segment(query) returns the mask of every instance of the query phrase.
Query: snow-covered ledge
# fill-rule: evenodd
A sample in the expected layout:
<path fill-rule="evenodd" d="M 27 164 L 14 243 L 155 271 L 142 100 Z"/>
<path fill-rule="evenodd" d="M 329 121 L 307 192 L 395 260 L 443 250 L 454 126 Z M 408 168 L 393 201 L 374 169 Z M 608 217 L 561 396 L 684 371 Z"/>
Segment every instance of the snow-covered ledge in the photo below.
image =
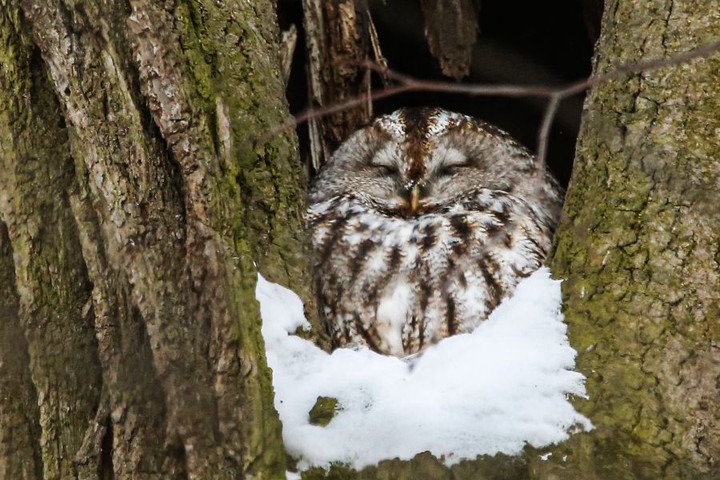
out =
<path fill-rule="evenodd" d="M 299 460 L 300 469 L 340 462 L 358 469 L 385 459 L 409 459 L 421 452 L 429 451 L 448 465 L 485 454 L 519 454 L 526 443 L 539 447 L 562 441 L 574 430 L 592 428 L 590 421 L 573 409 L 567 395 L 585 396 L 584 377 L 573 369 L 576 352 L 569 345 L 561 311 L 560 282 L 550 278 L 549 269 L 542 268 L 519 284 L 513 296 L 505 301 L 473 333 L 451 337 L 428 349 L 416 359 L 406 360 L 380 355 L 366 349 L 357 350 L 339 349 L 329 355 L 310 342 L 292 334 L 299 327 L 310 328 L 302 312 L 302 303 L 294 293 L 259 276 L 256 295 L 261 307 L 268 362 L 273 371 L 276 406 L 283 424 L 283 436 L 288 453 Z M 327 426 L 311 425 L 308 414 L 320 396 L 338 399 L 339 409 Z"/>

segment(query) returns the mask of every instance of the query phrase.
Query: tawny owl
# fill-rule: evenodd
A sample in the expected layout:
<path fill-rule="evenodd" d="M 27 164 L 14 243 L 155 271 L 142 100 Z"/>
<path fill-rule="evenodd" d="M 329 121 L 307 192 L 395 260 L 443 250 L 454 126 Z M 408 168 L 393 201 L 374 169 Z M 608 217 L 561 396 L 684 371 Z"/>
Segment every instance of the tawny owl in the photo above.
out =
<path fill-rule="evenodd" d="M 306 221 L 311 234 L 314 273 L 321 317 L 327 323 L 335 346 L 366 345 L 377 352 L 401 356 L 414 353 L 450 335 L 472 331 L 522 279 L 540 267 L 547 254 L 562 202 L 562 190 L 546 171 L 538 172 L 536 158 L 507 134 L 478 119 L 438 109 L 402 109 L 374 120 L 370 125 L 354 133 L 331 157 L 312 185 Z"/>

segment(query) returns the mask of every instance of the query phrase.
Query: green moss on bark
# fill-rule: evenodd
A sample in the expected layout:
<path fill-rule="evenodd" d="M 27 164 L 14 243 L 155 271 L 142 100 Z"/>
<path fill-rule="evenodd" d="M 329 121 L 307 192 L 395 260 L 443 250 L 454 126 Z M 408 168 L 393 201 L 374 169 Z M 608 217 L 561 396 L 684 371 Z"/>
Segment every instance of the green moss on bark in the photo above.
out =
<path fill-rule="evenodd" d="M 587 100 L 574 171 L 565 206 L 565 218 L 557 234 L 557 250 L 552 262 L 554 274 L 565 279 L 563 289 L 571 342 L 579 351 L 578 368 L 587 375 L 588 400 L 576 404 L 596 424 L 596 431 L 569 442 L 575 459 L 569 473 L 558 478 L 676 478 L 699 478 L 719 473 L 712 459 L 720 453 L 720 437 L 707 429 L 717 431 L 720 411 L 707 403 L 720 393 L 711 379 L 720 372 L 710 345 L 718 340 L 707 327 L 717 321 L 719 266 L 712 253 L 720 238 L 718 213 L 720 174 L 717 167 L 720 94 L 720 59 L 716 56 L 644 73 L 624 81 L 609 82 L 595 89 Z M 708 5 L 690 1 L 672 8 L 649 1 L 640 3 L 618 0 L 606 5 L 603 34 L 597 46 L 596 71 L 608 71 L 617 63 L 671 55 L 714 40 L 710 33 L 720 28 L 719 20 L 702 14 Z M 687 362 L 696 355 L 700 361 L 694 366 Z M 556 471 L 560 464 L 552 464 L 543 469 Z"/>
<path fill-rule="evenodd" d="M 483 456 L 471 461 L 462 461 L 450 467 L 446 467 L 441 461 L 429 453 L 424 452 L 407 461 L 402 461 L 397 459 L 382 461 L 376 466 L 370 466 L 358 471 L 344 465 L 333 465 L 330 469 L 312 468 L 302 473 L 302 480 L 410 480 L 421 479 L 444 480 L 523 480 L 529 478 L 528 465 L 522 457 L 513 457 L 504 455 L 488 456 Z"/>

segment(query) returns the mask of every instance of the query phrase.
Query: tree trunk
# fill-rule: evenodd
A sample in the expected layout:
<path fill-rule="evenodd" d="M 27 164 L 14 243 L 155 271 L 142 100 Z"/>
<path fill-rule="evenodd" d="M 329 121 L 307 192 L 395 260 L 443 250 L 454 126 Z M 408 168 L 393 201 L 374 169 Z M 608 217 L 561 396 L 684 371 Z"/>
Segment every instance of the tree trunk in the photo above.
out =
<path fill-rule="evenodd" d="M 552 263 L 554 274 L 563 279 L 566 317 L 570 327 L 570 342 L 580 353 L 577 366 L 587 377 L 588 401 L 578 402 L 578 408 L 594 422 L 595 430 L 575 437 L 547 462 L 536 462 L 541 478 L 628 479 L 720 478 L 720 209 L 720 115 L 720 56 L 717 52 L 710 57 L 605 83 L 592 91 L 587 99 L 572 180 L 565 203 L 565 217 L 557 234 L 557 250 Z M 605 73 L 618 63 L 668 57 L 718 39 L 720 17 L 707 13 L 720 11 L 718 0 L 670 2 L 617 0 L 607 2 L 595 60 L 595 73 Z"/>
<path fill-rule="evenodd" d="M 309 298 L 302 229 L 304 181 L 293 134 L 287 133 L 269 138 L 267 132 L 288 118 L 276 49 L 278 31 L 271 1 L 158 3 L 150 0 L 111 2 L 0 0 L 0 257 L 0 478 L 283 478 L 284 454 L 260 332 L 259 312 L 253 295 L 257 270 Z"/>

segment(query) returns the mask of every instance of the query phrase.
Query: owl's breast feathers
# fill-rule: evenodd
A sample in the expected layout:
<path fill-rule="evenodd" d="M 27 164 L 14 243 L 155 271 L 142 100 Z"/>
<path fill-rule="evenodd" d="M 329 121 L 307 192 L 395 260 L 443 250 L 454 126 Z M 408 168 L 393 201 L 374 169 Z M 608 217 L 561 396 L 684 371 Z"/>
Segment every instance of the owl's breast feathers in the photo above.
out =
<path fill-rule="evenodd" d="M 503 192 L 480 189 L 448 207 L 432 206 L 420 215 L 408 215 L 405 211 L 377 208 L 353 196 L 337 197 L 311 207 L 308 213 L 308 225 L 312 235 L 314 268 L 321 311 L 337 346 L 366 345 L 379 352 L 400 355 L 415 353 L 447 336 L 472 331 L 514 287 L 519 280 L 539 268 L 550 244 L 551 226 L 536 220 L 526 203 Z"/>

